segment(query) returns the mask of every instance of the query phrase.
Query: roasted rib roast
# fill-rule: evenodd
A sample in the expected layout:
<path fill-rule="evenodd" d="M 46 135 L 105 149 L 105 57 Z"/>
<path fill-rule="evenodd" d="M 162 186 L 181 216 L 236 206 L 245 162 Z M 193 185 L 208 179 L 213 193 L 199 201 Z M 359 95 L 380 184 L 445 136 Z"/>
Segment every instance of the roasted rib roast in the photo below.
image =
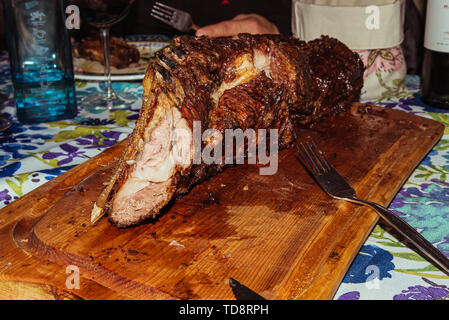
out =
<path fill-rule="evenodd" d="M 241 34 L 236 38 L 215 38 L 184 36 L 175 38 L 173 45 L 158 52 L 155 59 L 150 62 L 143 83 L 144 90 L 143 102 L 138 121 L 113 177 L 96 201 L 92 214 L 93 221 L 107 212 L 111 222 L 120 228 L 138 224 L 147 218 L 154 217 L 171 199 L 188 191 L 192 186 L 225 169 L 225 162 L 216 164 L 194 163 L 193 123 L 199 121 L 202 131 L 212 127 L 222 133 L 226 129 L 242 128 L 264 129 L 273 128 L 278 129 L 279 148 L 286 147 L 295 140 L 294 129 L 296 125 L 309 126 L 325 117 L 346 110 L 349 104 L 358 99 L 363 83 L 363 66 L 359 57 L 338 40 L 325 36 L 307 43 L 297 39 L 274 35 L 257 35 Z M 217 139 L 212 138 L 202 142 L 202 146 L 218 143 Z M 174 134 L 175 130 L 186 134 Z"/>
<path fill-rule="evenodd" d="M 110 37 L 110 65 L 119 69 L 128 67 L 130 64 L 139 62 L 140 56 L 138 49 L 134 46 L 129 44 L 123 39 L 115 37 Z M 74 48 L 74 56 L 91 60 L 104 64 L 104 55 L 102 45 L 98 35 L 90 36 L 82 39 L 79 45 Z"/>

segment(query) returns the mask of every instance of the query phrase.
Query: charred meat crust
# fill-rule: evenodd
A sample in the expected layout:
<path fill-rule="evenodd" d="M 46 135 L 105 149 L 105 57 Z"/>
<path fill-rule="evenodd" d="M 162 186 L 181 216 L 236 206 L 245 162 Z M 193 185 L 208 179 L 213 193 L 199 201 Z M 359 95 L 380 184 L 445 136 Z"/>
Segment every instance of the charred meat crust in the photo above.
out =
<path fill-rule="evenodd" d="M 129 66 L 130 64 L 139 62 L 140 54 L 136 47 L 128 44 L 125 40 L 115 37 L 110 37 L 110 60 L 111 66 L 121 69 Z M 102 46 L 99 37 L 94 37 L 90 36 L 82 39 L 79 45 L 74 48 L 74 55 L 85 59 L 97 61 L 102 64 L 104 64 L 104 56 Z"/>

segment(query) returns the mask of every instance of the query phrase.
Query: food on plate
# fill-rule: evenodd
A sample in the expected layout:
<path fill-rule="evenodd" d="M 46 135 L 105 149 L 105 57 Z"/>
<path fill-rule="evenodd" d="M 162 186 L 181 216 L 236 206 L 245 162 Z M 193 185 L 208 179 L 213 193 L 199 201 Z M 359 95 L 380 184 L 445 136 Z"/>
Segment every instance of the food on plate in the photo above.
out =
<path fill-rule="evenodd" d="M 137 63 L 140 58 L 140 54 L 138 50 L 135 46 L 128 44 L 125 40 L 115 37 L 110 37 L 110 62 L 113 67 L 120 69 L 127 67 L 133 63 Z M 104 57 L 101 42 L 98 36 L 90 36 L 82 39 L 80 42 L 74 49 L 74 56 L 77 57 L 100 62 L 98 63 L 104 64 Z"/>
<path fill-rule="evenodd" d="M 363 83 L 363 66 L 359 57 L 338 40 L 324 36 L 306 43 L 297 39 L 274 35 L 258 35 L 240 34 L 237 39 L 182 36 L 174 39 L 174 44 L 158 52 L 155 59 L 150 61 L 143 84 L 143 102 L 138 121 L 110 182 L 99 196 L 92 211 L 92 221 L 107 213 L 111 222 L 119 227 L 127 227 L 141 223 L 145 219 L 156 216 L 171 199 L 185 193 L 194 185 L 220 172 L 227 166 L 226 161 L 211 163 L 193 161 L 198 151 L 214 147 L 222 142 L 218 136 L 206 137 L 197 144 L 195 128 L 200 128 L 200 137 L 208 128 L 224 134 L 226 129 L 278 129 L 278 145 L 280 149 L 289 146 L 295 139 L 294 126 L 311 126 L 320 119 L 346 110 L 350 103 L 358 99 Z"/>

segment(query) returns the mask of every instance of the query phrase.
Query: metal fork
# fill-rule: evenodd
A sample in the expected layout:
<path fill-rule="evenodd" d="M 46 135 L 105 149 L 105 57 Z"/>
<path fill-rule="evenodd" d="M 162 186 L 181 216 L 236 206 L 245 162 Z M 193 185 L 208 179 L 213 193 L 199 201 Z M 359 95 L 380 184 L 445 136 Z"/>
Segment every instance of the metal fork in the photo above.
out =
<path fill-rule="evenodd" d="M 302 143 L 296 146 L 303 161 L 305 166 L 325 192 L 333 198 L 344 200 L 359 204 L 368 206 L 375 210 L 381 218 L 407 239 L 432 262 L 448 275 L 449 273 L 449 259 L 436 248 L 411 226 L 392 212 L 379 204 L 364 200 L 358 198 L 354 189 L 349 184 L 336 170 L 328 161 L 313 141 L 311 142 Z"/>
<path fill-rule="evenodd" d="M 190 14 L 186 12 L 169 6 L 161 3 L 160 2 L 156 2 L 153 7 L 151 11 L 151 16 L 163 22 L 168 24 L 174 28 L 182 32 L 187 32 L 191 30 L 196 30 L 200 28 L 194 24 L 192 18 Z"/>

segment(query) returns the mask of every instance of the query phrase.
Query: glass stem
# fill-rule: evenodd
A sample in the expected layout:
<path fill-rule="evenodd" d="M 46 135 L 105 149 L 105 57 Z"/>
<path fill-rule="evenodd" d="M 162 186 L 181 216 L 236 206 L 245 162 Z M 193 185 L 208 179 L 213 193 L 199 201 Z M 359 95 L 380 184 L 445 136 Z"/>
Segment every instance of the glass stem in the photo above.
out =
<path fill-rule="evenodd" d="M 104 75 L 106 80 L 105 81 L 105 94 L 106 92 L 107 99 L 111 99 L 115 97 L 115 93 L 113 89 L 112 88 L 111 81 L 111 77 L 110 54 L 110 47 L 109 42 L 110 36 L 109 31 L 109 27 L 104 27 L 100 29 L 100 35 L 101 43 L 103 48 L 104 56 Z"/>

